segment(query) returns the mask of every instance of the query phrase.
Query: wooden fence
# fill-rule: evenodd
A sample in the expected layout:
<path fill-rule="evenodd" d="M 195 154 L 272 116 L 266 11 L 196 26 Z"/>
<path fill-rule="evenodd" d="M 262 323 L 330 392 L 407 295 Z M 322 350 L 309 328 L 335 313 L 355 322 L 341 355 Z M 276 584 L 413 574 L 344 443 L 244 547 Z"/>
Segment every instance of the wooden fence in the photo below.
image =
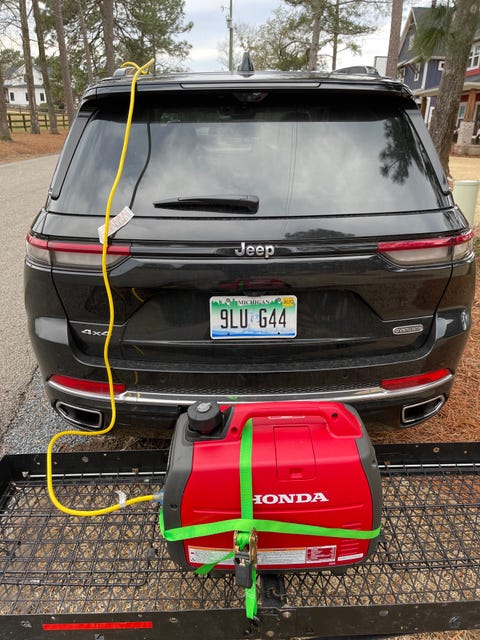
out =
<path fill-rule="evenodd" d="M 30 113 L 7 113 L 8 125 L 11 131 L 19 130 L 30 131 L 31 125 Z M 37 116 L 40 128 L 43 129 L 49 129 L 49 118 L 47 113 L 38 113 Z M 57 124 L 59 128 L 68 128 L 69 124 L 67 115 L 64 113 L 57 113 Z"/>

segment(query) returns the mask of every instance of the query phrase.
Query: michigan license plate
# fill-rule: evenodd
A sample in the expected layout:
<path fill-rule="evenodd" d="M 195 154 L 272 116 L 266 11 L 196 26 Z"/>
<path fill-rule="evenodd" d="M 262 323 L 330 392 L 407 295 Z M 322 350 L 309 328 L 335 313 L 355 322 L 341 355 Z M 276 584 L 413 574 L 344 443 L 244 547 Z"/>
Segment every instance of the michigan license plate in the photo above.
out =
<path fill-rule="evenodd" d="M 216 339 L 247 338 L 295 338 L 297 330 L 297 300 L 295 296 L 262 296 L 258 297 L 224 296 L 210 297 L 210 318 L 211 338 Z"/>

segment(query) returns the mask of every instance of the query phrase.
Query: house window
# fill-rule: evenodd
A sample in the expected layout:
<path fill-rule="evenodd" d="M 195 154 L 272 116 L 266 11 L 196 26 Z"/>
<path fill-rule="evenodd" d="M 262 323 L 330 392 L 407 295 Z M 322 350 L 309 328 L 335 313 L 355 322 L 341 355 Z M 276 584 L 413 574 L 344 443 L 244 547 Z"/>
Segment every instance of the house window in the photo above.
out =
<path fill-rule="evenodd" d="M 475 121 L 474 130 L 474 143 L 476 144 L 480 144 L 480 102 L 476 102 L 476 109 L 474 121 Z"/>
<path fill-rule="evenodd" d="M 25 99 L 28 103 L 29 99 L 28 94 L 26 91 L 25 95 Z"/>
<path fill-rule="evenodd" d="M 45 98 L 44 93 L 41 92 L 40 95 L 40 102 L 45 102 Z"/>
<path fill-rule="evenodd" d="M 10 98 L 10 102 L 15 102 L 15 96 L 14 92 L 10 92 L 9 94 Z"/>
<path fill-rule="evenodd" d="M 428 114 L 428 118 L 427 123 L 429 127 L 433 116 L 433 114 L 435 110 L 435 106 L 431 107 Z"/>
<path fill-rule="evenodd" d="M 440 60 L 438 64 L 438 69 L 439 71 L 443 71 L 444 67 L 445 60 L 444 62 L 444 60 Z"/>
<path fill-rule="evenodd" d="M 474 69 L 479 67 L 480 59 L 480 44 L 478 44 L 473 47 L 472 48 L 469 55 L 467 69 Z"/>
<path fill-rule="evenodd" d="M 474 128 L 472 134 L 472 140 L 471 140 L 473 144 L 480 144 L 480 102 L 476 102 L 475 108 L 474 121 Z"/>
<path fill-rule="evenodd" d="M 421 65 L 414 65 L 414 81 L 416 82 L 418 81 L 420 77 Z"/>

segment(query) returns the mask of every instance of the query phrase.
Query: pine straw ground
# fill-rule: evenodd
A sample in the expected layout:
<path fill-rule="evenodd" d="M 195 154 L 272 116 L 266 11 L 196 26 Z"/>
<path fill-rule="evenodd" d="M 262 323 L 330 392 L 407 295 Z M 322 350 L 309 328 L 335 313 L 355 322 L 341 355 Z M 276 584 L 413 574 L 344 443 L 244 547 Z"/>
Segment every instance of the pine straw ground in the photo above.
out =
<path fill-rule="evenodd" d="M 476 293 L 472 314 L 472 330 L 458 369 L 452 393 L 448 402 L 437 416 L 422 425 L 401 431 L 377 432 L 371 434 L 374 443 L 419 442 L 451 442 L 476 441 L 480 440 L 480 241 L 480 197 L 477 202 L 476 215 L 477 277 Z M 57 137 L 45 132 L 37 136 L 28 133 L 15 132 L 13 142 L 0 142 L 0 163 L 9 162 L 60 152 L 66 133 L 62 131 Z M 91 439 L 91 450 L 114 449 L 153 448 L 164 445 L 164 441 L 108 436 Z M 480 158 L 451 157 L 450 170 L 454 179 L 472 179 L 476 180 L 480 178 Z M 420 640 L 480 640 L 480 631 L 454 631 L 445 633 L 425 634 L 410 637 Z M 84 441 L 81 447 L 74 445 L 74 449 L 86 449 Z M 401 636 L 406 640 L 409 636 Z"/>
<path fill-rule="evenodd" d="M 6 141 L 0 140 L 0 163 L 12 162 L 46 155 L 59 154 L 68 131 L 60 129 L 58 135 L 53 135 L 46 131 L 42 131 L 38 136 L 27 132 L 19 131 L 15 131 L 12 135 L 12 141 Z"/>

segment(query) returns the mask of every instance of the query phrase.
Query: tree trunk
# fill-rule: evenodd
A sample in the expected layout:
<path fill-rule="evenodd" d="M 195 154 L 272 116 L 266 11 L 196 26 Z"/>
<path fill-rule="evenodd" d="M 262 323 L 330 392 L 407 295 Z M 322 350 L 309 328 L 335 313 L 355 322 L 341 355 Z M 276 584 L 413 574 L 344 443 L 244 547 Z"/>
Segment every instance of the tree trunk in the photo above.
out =
<path fill-rule="evenodd" d="M 3 70 L 0 64 L 0 140 L 8 141 L 12 141 L 10 130 L 8 125 L 7 110 L 7 104 L 5 98 L 5 90 L 4 85 Z"/>
<path fill-rule="evenodd" d="M 319 42 L 322 24 L 322 20 L 326 4 L 326 0 L 318 0 L 312 4 L 313 17 L 312 36 L 307 70 L 312 71 L 316 70 L 318 62 Z"/>
<path fill-rule="evenodd" d="M 470 51 L 474 37 L 479 14 L 479 0 L 457 0 L 454 10 L 446 47 L 446 56 L 434 112 L 432 118 L 430 128 L 431 136 L 445 171 L 448 173 L 449 158 L 462 90 L 465 80 L 465 75 Z"/>
<path fill-rule="evenodd" d="M 102 18 L 104 37 L 105 45 L 106 67 L 106 71 L 109 76 L 112 76 L 115 70 L 115 65 L 113 41 L 113 0 L 103 0 L 102 5 Z"/>
<path fill-rule="evenodd" d="M 63 85 L 66 110 L 70 126 L 72 124 L 75 114 L 75 109 L 73 99 L 71 79 L 67 50 L 66 46 L 64 29 L 62 11 L 61 0 L 54 0 L 54 9 L 55 27 L 57 35 Z"/>
<path fill-rule="evenodd" d="M 44 33 L 42 19 L 39 7 L 38 0 L 32 0 L 32 4 L 34 16 L 39 54 L 39 64 L 42 75 L 46 101 L 48 109 L 50 128 L 50 132 L 53 134 L 58 134 L 57 120 L 53 101 L 48 71 L 48 67 L 46 59 L 44 40 Z"/>
<path fill-rule="evenodd" d="M 87 81 L 89 85 L 93 84 L 94 80 L 93 70 L 93 66 L 88 36 L 83 13 L 84 11 L 82 1 L 78 0 L 77 2 L 78 8 L 78 13 L 80 29 L 81 31 L 84 49 L 86 66 L 87 70 Z"/>
<path fill-rule="evenodd" d="M 40 134 L 40 130 L 38 120 L 35 92 L 34 76 L 33 67 L 30 44 L 30 40 L 26 4 L 26 0 L 20 0 L 19 4 L 20 10 L 21 28 L 24 59 L 24 65 L 27 84 L 28 101 L 31 125 L 30 126 L 31 133 L 36 134 Z"/>
<path fill-rule="evenodd" d="M 339 39 L 339 32 L 338 34 L 339 28 L 340 6 L 340 1 L 336 0 L 335 3 L 334 15 L 335 17 L 335 31 L 333 35 L 332 60 L 332 71 L 335 71 L 337 64 L 338 51 Z"/>
<path fill-rule="evenodd" d="M 398 67 L 397 69 L 400 43 L 402 20 L 403 4 L 403 0 L 393 0 L 392 5 L 391 21 L 389 43 L 386 68 L 386 76 L 393 78 L 397 78 Z"/>

